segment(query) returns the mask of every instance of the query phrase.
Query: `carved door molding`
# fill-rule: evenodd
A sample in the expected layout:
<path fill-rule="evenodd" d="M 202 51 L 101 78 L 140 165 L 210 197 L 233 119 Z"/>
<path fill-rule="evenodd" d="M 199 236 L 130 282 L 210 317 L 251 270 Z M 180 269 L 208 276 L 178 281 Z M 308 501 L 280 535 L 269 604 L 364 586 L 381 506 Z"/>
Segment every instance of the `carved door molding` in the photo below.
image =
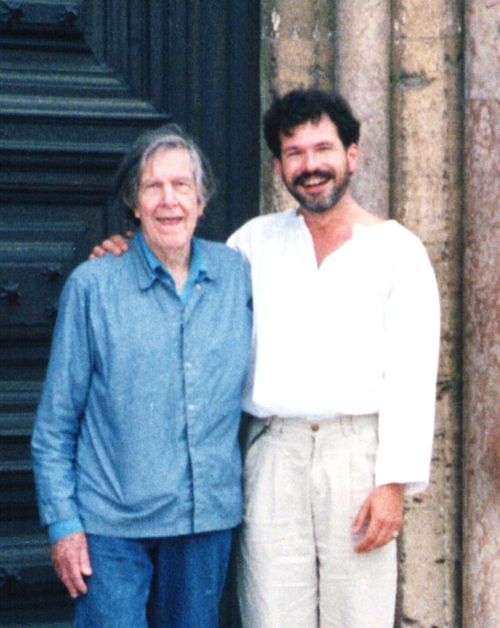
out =
<path fill-rule="evenodd" d="M 108 201 L 114 172 L 124 150 L 141 131 L 174 119 L 194 133 L 213 164 L 220 192 L 207 211 L 199 234 L 221 240 L 257 211 L 259 154 L 258 147 L 259 104 L 258 77 L 259 4 L 251 0 L 66 0 L 0 1 L 0 626 L 59 626 L 71 616 L 71 606 L 52 575 L 45 533 L 39 528 L 31 471 L 29 444 L 32 421 L 45 371 L 60 290 L 68 274 L 107 233 L 124 230 L 126 221 Z M 234 625 L 230 610 L 225 612 L 225 625 Z"/>

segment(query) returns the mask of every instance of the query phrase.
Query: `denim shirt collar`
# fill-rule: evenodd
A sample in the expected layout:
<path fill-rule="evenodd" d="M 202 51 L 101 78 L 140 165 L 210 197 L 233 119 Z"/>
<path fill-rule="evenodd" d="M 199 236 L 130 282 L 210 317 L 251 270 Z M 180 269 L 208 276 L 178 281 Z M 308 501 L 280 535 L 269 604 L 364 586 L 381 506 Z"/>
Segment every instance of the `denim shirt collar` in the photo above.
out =
<path fill-rule="evenodd" d="M 137 230 L 134 237 L 129 244 L 131 251 L 135 252 L 136 265 L 139 287 L 143 290 L 150 288 L 154 282 L 161 279 L 167 277 L 175 290 L 175 284 L 171 275 L 168 271 L 151 250 L 145 241 L 141 231 Z M 192 239 L 190 266 L 189 272 L 183 293 L 188 290 L 197 282 L 216 280 L 217 275 L 217 270 L 215 266 L 211 264 L 204 254 L 203 247 L 203 242 L 197 238 Z"/>

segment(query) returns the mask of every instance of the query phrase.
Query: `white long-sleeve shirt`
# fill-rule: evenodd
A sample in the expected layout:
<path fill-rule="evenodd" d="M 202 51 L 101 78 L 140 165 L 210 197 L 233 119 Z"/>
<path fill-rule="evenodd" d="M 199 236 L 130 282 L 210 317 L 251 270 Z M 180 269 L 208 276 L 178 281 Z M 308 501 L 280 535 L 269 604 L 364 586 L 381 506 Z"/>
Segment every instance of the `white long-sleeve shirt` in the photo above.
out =
<path fill-rule="evenodd" d="M 406 483 L 408 493 L 422 490 L 428 482 L 434 422 L 435 392 L 439 342 L 439 301 L 435 276 L 421 241 L 405 228 L 393 220 L 368 226 L 356 225 L 351 239 L 326 257 L 318 269 L 311 235 L 302 216 L 295 210 L 254 218 L 232 235 L 228 243 L 242 252 L 251 262 L 254 306 L 253 362 L 243 401 L 247 412 L 259 417 L 277 416 L 316 419 L 373 413 L 379 414 L 379 444 L 376 467 L 376 485 L 392 482 Z"/>

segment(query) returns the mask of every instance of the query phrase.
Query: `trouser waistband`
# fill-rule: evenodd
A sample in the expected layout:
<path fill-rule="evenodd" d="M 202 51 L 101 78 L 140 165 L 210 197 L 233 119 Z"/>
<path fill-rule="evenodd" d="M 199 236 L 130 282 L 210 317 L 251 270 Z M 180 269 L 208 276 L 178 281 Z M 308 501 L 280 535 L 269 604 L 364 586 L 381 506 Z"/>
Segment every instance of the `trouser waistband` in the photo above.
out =
<path fill-rule="evenodd" d="M 290 417 L 285 418 L 277 416 L 270 417 L 267 421 L 267 425 L 273 430 L 283 431 L 286 430 L 296 430 L 308 432 L 321 432 L 326 430 L 331 433 L 339 432 L 344 435 L 352 433 L 359 433 L 365 426 L 378 425 L 378 413 L 355 415 L 343 415 L 331 418 L 316 419 L 309 419 Z"/>

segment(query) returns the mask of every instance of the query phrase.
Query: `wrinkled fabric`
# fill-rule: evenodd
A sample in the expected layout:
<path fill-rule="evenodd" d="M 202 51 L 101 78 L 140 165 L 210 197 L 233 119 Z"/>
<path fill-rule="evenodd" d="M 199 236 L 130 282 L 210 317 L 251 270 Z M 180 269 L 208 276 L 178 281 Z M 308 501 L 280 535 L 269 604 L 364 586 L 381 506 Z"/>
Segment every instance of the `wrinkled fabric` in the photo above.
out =
<path fill-rule="evenodd" d="M 220 244 L 196 240 L 206 271 L 195 283 L 184 306 L 172 286 L 159 278 L 149 267 L 137 241 L 131 241 L 130 252 L 118 258 L 109 255 L 83 263 L 71 275 L 62 293 L 47 375 L 35 422 L 32 443 L 35 475 L 42 523 L 46 525 L 79 517 L 86 532 L 121 537 L 169 536 L 232 528 L 240 522 L 242 505 L 240 452 L 237 438 L 240 415 L 240 399 L 247 368 L 251 330 L 251 289 L 247 266 L 239 254 Z"/>
<path fill-rule="evenodd" d="M 396 585 L 396 542 L 364 554 L 355 553 L 353 547 L 359 539 L 352 534 L 353 523 L 362 503 L 374 486 L 375 457 L 377 445 L 377 415 L 345 416 L 313 423 L 298 418 L 273 419 L 269 422 L 254 420 L 245 461 L 245 512 L 239 540 L 238 559 L 239 578 L 238 590 L 244 628 L 393 628 Z"/>
<path fill-rule="evenodd" d="M 254 335 L 252 365 L 243 400 L 244 409 L 256 417 L 276 416 L 315 419 L 374 413 L 379 415 L 379 443 L 375 473 L 377 485 L 395 482 L 406 484 L 408 494 L 423 490 L 428 484 L 432 449 L 439 342 L 439 300 L 435 276 L 424 246 L 414 234 L 393 220 L 370 225 L 354 225 L 352 237 L 317 265 L 312 237 L 302 216 L 296 209 L 254 218 L 234 233 L 227 243 L 243 252 L 251 264 L 254 305 Z"/>

